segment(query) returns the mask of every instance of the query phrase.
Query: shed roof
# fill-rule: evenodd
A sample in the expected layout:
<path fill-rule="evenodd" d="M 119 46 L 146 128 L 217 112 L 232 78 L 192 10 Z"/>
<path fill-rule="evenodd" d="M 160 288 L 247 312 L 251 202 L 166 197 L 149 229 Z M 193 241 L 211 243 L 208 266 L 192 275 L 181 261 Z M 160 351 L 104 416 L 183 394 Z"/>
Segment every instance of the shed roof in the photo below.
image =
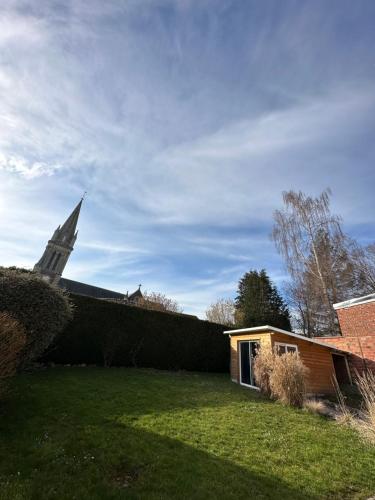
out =
<path fill-rule="evenodd" d="M 264 326 L 245 328 L 241 329 L 229 330 L 223 332 L 224 334 L 235 335 L 239 335 L 247 333 L 265 332 L 268 331 L 272 333 L 280 333 L 292 337 L 297 338 L 301 340 L 319 345 L 330 349 L 338 352 L 347 354 L 347 352 L 339 349 L 331 345 L 294 333 L 268 325 L 262 325 Z"/>

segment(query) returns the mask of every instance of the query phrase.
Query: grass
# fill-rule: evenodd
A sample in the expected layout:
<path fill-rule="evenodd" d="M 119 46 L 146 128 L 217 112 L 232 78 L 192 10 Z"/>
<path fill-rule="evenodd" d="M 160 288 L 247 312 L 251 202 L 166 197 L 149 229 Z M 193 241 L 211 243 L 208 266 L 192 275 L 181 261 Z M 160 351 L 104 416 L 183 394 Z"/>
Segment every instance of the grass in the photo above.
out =
<path fill-rule="evenodd" d="M 363 443 L 355 432 L 322 417 L 267 401 L 256 392 L 241 388 L 230 382 L 227 375 L 175 373 L 131 369 L 69 368 L 56 368 L 36 373 L 18 376 L 11 394 L 0 406 L 0 500 L 43 499 L 234 499 L 265 498 L 300 499 L 337 498 L 367 498 L 375 494 L 375 449 Z"/>

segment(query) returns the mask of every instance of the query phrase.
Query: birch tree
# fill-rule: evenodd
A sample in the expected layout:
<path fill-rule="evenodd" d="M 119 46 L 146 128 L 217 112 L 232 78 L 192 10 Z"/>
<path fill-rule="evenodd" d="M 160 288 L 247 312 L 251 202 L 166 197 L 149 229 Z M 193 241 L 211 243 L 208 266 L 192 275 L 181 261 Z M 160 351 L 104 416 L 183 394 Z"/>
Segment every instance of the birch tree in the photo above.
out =
<path fill-rule="evenodd" d="M 301 318 L 304 332 L 310 336 L 326 334 L 339 334 L 339 328 L 333 304 L 346 299 L 346 292 L 355 289 L 354 267 L 349 248 L 349 240 L 341 228 L 341 219 L 330 212 L 330 197 L 331 193 L 328 188 L 317 197 L 310 197 L 301 192 L 289 191 L 283 193 L 284 208 L 274 212 L 274 224 L 272 236 L 278 250 L 284 259 L 288 271 L 291 277 L 291 291 Z"/>
<path fill-rule="evenodd" d="M 356 266 L 357 279 L 362 287 L 362 294 L 366 294 L 375 293 L 375 243 L 373 243 L 364 248 L 357 246 L 354 251 L 354 255 Z"/>

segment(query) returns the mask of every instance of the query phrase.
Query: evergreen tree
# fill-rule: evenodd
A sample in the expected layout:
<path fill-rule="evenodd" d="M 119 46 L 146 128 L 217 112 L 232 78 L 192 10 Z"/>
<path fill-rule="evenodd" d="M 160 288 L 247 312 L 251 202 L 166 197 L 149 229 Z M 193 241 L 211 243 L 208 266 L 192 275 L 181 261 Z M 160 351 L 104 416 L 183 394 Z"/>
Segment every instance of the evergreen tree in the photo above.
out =
<path fill-rule="evenodd" d="M 235 304 L 236 310 L 236 324 L 240 327 L 250 327 L 268 325 L 287 330 L 291 330 L 289 310 L 264 269 L 260 271 L 251 270 L 244 275 L 239 282 L 237 295 Z"/>

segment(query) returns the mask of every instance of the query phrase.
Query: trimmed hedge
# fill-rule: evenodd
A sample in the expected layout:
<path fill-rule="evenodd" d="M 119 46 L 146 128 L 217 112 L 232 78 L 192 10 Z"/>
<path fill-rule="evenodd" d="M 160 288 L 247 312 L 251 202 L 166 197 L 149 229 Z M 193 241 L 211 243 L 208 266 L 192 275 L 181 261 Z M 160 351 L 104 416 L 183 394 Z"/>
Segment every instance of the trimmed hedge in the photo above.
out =
<path fill-rule="evenodd" d="M 57 338 L 54 344 L 43 357 L 44 361 L 62 364 L 87 364 L 150 367 L 158 369 L 221 372 L 229 372 L 229 340 L 223 333 L 225 326 L 182 315 L 142 309 L 137 307 L 113 303 L 84 296 L 70 295 L 75 307 L 74 318 Z"/>
<path fill-rule="evenodd" d="M 0 311 L 7 312 L 25 328 L 26 343 L 21 356 L 22 366 L 26 366 L 32 361 L 40 357 L 73 316 L 71 304 L 66 293 L 62 290 L 46 281 L 38 273 L 18 268 L 8 268 L 0 267 Z"/>

